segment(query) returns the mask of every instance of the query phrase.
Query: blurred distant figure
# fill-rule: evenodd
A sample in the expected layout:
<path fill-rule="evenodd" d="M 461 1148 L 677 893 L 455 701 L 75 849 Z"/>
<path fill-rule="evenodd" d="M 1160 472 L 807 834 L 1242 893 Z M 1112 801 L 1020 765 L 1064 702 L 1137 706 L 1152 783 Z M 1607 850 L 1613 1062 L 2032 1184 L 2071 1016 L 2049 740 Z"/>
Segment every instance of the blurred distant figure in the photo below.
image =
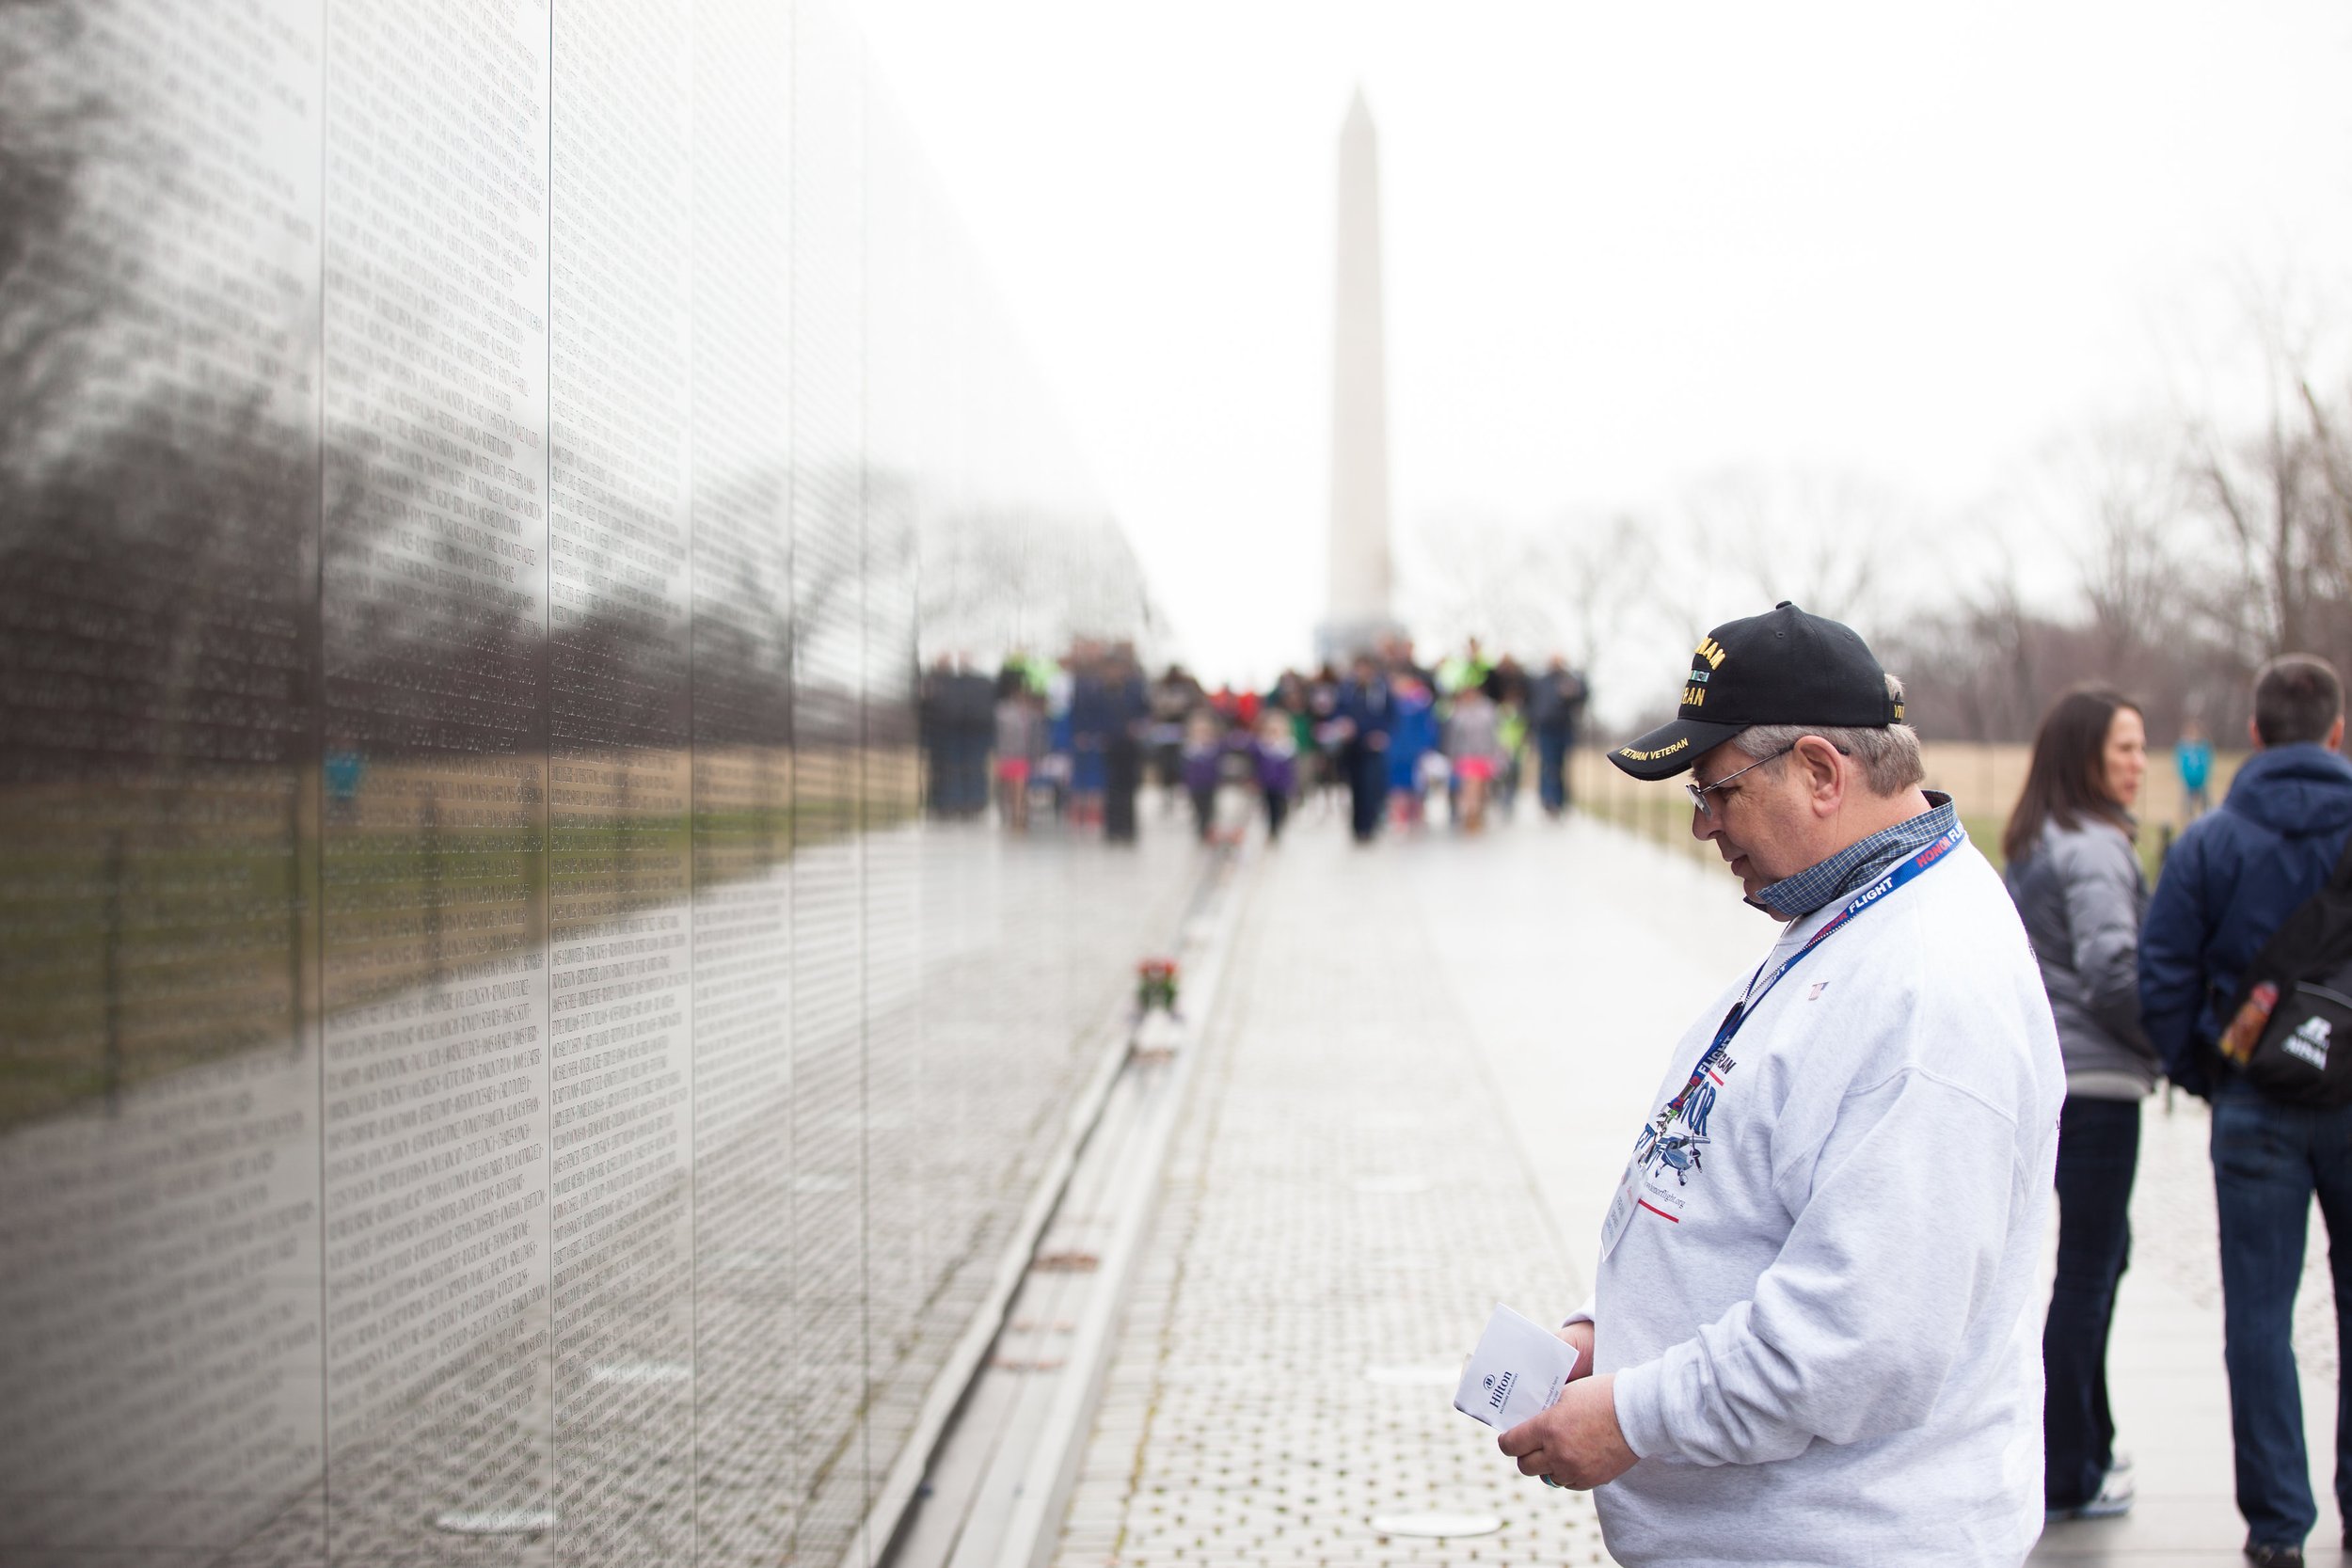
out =
<path fill-rule="evenodd" d="M 1025 832 L 1028 824 L 1028 797 L 1032 774 L 1044 752 L 1045 728 L 1041 704 L 1028 689 L 1020 669 L 1009 664 L 998 681 L 994 721 L 994 776 L 1001 821 L 1013 832 Z"/>
<path fill-rule="evenodd" d="M 919 721 L 921 738 L 930 762 L 930 804 L 934 815 L 949 817 L 977 817 L 986 807 L 989 798 L 987 757 L 994 731 L 995 684 L 968 666 L 942 657 L 925 681 L 920 693 Z"/>
<path fill-rule="evenodd" d="M 1057 823 L 1070 817 L 1074 772 L 1074 729 L 1071 719 L 1076 682 L 1068 665 L 1056 664 L 1046 667 L 1043 683 L 1046 721 L 1046 752 L 1034 774 L 1046 784 L 1049 801 Z"/>
<path fill-rule="evenodd" d="M 1147 739 L 1152 772 L 1165 794 L 1164 810 L 1172 811 L 1182 784 L 1181 762 L 1185 721 L 1189 714 L 1206 700 L 1200 685 L 1181 665 L 1171 664 L 1149 690 L 1150 720 Z"/>
<path fill-rule="evenodd" d="M 1305 675 L 1294 671 L 1283 673 L 1267 705 L 1280 709 L 1288 723 L 1293 749 L 1293 784 L 1289 799 L 1295 804 L 1320 782 L 1318 727 L 1313 690 Z"/>
<path fill-rule="evenodd" d="M 1395 720 L 1390 685 L 1368 656 L 1359 656 L 1353 662 L 1350 678 L 1339 689 L 1333 729 L 1342 740 L 1341 766 L 1350 791 L 1351 831 L 1358 843 L 1369 843 L 1378 830 L 1389 785 L 1388 750 Z"/>
<path fill-rule="evenodd" d="M 1291 715 L 1284 708 L 1269 706 L 1263 711 L 1254 746 L 1255 775 L 1265 805 L 1269 843 L 1279 843 L 1289 807 L 1297 786 L 1297 759 L 1299 751 Z"/>
<path fill-rule="evenodd" d="M 1507 820 L 1514 815 L 1522 782 L 1529 727 L 1526 716 L 1528 676 L 1515 657 L 1506 654 L 1498 663 L 1486 687 L 1496 706 L 1500 747 L 1497 774 L 1489 802 Z"/>
<path fill-rule="evenodd" d="M 1393 702 L 1393 720 L 1388 752 L 1388 784 L 1394 801 L 1394 815 L 1399 826 L 1418 825 L 1422 819 L 1425 795 L 1424 760 L 1438 752 L 1440 736 L 1435 695 L 1427 685 L 1412 674 L 1400 674 L 1390 684 Z"/>
<path fill-rule="evenodd" d="M 1539 799 L 1547 815 L 1557 819 L 1572 801 L 1566 763 L 1575 747 L 1580 720 L 1589 693 L 1582 678 L 1569 669 L 1561 656 L 1553 655 L 1544 671 L 1529 681 L 1526 717 L 1536 741 L 1539 768 Z"/>
<path fill-rule="evenodd" d="M 1108 779 L 1109 742 L 1112 732 L 1119 726 L 1118 706 L 1110 683 L 1105 660 L 1099 644 L 1081 644 L 1073 651 L 1070 661 L 1073 674 L 1070 714 L 1072 743 L 1071 821 L 1078 827 L 1098 827 L 1103 824 Z"/>
<path fill-rule="evenodd" d="M 1482 832 L 1489 790 L 1498 773 L 1501 746 L 1497 705 L 1483 686 L 1470 686 L 1454 694 L 1446 725 L 1445 749 L 1452 761 L 1453 777 L 1458 786 L 1458 822 L 1464 832 Z"/>
<path fill-rule="evenodd" d="M 2175 751 L 2175 760 L 2183 786 L 2185 816 L 2192 821 L 2210 809 L 2209 784 L 2213 757 L 2212 748 L 2199 721 L 2193 718 L 2185 721 Z"/>
<path fill-rule="evenodd" d="M 1114 648 L 1105 665 L 1104 680 L 1106 705 L 1104 831 L 1107 843 L 1134 843 L 1136 837 L 1136 799 L 1142 781 L 1150 708 L 1146 684 L 1130 644 L 1120 643 Z"/>
<path fill-rule="evenodd" d="M 1484 652 L 1479 639 L 1472 637 L 1467 640 L 1463 652 L 1441 661 L 1436 673 L 1436 687 L 1442 695 L 1450 697 L 1467 689 L 1484 685 L 1496 666 Z"/>
<path fill-rule="evenodd" d="M 1199 839 L 1207 844 L 1213 836 L 1217 791 L 1225 749 L 1221 721 L 1211 708 L 1197 709 L 1187 721 L 1181 752 L 1181 770 L 1184 786 L 1192 802 Z"/>
<path fill-rule="evenodd" d="M 323 759 L 323 779 L 328 822 L 341 824 L 356 821 L 358 814 L 358 796 L 366 773 L 366 761 L 356 741 L 347 736 L 339 736 L 328 747 Z"/>
<path fill-rule="evenodd" d="M 1338 707 L 1342 681 L 1336 669 L 1327 661 L 1308 684 L 1308 705 L 1303 717 L 1313 743 L 1313 785 L 1327 812 L 1332 793 L 1346 784 L 1343 765 L 1344 725 L 1339 720 Z"/>

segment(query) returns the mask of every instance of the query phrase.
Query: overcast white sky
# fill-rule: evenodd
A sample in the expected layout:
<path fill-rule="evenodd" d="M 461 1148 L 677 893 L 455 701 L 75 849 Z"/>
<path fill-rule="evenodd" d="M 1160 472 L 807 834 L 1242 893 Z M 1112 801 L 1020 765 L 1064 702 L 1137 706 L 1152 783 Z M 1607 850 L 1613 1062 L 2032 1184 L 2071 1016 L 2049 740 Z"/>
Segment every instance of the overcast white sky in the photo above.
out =
<path fill-rule="evenodd" d="M 1306 657 L 1323 595 L 1335 141 L 1352 86 L 1362 82 L 1381 135 L 1393 485 L 1399 536 L 1462 515 L 1535 529 L 1576 510 L 1659 509 L 1724 467 L 1866 476 L 1932 520 L 1963 516 L 2056 434 L 2204 395 L 2196 343 L 2280 279 L 2352 315 L 2352 18 L 2343 1 L 1958 7 L 1316 3 L 1216 0 L 1152 8 L 1096 0 L 847 0 L 1143 559 L 1188 658 L 1214 674 L 1256 678 Z M 1736 602 L 1696 624 L 1767 607 Z"/>

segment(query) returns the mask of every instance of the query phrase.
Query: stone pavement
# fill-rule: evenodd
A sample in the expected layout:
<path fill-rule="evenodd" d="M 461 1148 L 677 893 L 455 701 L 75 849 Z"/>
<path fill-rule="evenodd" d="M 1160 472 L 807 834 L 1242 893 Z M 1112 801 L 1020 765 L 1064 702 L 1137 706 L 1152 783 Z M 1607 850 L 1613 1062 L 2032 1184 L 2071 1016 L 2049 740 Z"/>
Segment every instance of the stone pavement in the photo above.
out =
<path fill-rule="evenodd" d="M 1589 1499 L 1525 1481 L 1450 1403 L 1454 1370 L 1496 1300 L 1543 1318 L 1581 1299 L 1602 1208 L 1660 1070 L 1660 1054 L 1703 990 L 1761 953 L 1772 927 L 1740 904 L 1724 873 L 1581 818 L 1552 825 L 1530 815 L 1478 840 L 1434 831 L 1359 850 L 1313 812 L 1259 865 L 1137 1283 L 1056 1560 L 1061 1568 L 1200 1563 L 1608 1562 Z M 2138 1248 L 2118 1314 L 2114 1398 L 2143 1499 L 2130 1518 L 2054 1528 L 2035 1560 L 2193 1566 L 2238 1562 L 2202 1108 L 2185 1100 L 2170 1112 L 2151 1104 L 2135 1214 Z M 2297 1333 L 2322 1496 L 2333 1410 L 2334 1334 L 2322 1237 L 2316 1230 Z M 1466 1514 L 1444 1538 L 1404 1534 L 1405 1514 Z M 2312 1559 L 2330 1561 L 2339 1524 L 2325 1502 Z"/>

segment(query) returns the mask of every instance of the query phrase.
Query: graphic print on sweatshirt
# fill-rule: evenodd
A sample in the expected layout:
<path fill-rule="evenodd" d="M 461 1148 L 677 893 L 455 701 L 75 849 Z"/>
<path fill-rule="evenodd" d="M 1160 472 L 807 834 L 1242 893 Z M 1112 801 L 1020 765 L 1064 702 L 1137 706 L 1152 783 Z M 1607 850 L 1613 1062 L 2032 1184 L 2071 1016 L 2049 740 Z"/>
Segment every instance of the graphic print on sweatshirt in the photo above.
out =
<path fill-rule="evenodd" d="M 1694 1178 L 1703 1177 L 1710 1119 L 1728 1075 L 1739 1064 L 1720 1043 L 1703 1055 L 1682 1090 L 1669 1101 L 1641 1131 L 1633 1151 L 1630 1167 L 1639 1173 L 1644 1191 L 1637 1198 L 1638 1205 L 1677 1223 Z"/>

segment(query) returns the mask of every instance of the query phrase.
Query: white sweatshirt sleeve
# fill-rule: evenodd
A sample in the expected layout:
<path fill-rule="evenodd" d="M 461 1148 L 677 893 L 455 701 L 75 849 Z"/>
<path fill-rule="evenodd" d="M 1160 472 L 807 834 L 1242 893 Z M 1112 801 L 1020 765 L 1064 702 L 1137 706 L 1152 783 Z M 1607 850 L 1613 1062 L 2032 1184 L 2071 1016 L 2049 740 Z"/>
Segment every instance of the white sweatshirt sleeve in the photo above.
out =
<path fill-rule="evenodd" d="M 1796 1217 L 1782 1247 L 1747 1299 L 1654 1359 L 1619 1370 L 1614 1386 L 1615 1414 L 1629 1446 L 1645 1458 L 1672 1454 L 1700 1465 L 1750 1464 L 1793 1457 L 1817 1439 L 1845 1445 L 1924 1423 L 1952 1370 L 1965 1326 L 1998 1267 L 2021 1183 L 2016 1126 L 2009 1114 L 1967 1089 L 1914 1065 L 1843 1100 L 1830 1136 L 1808 1159 L 1779 1160 L 1775 1184 Z"/>

